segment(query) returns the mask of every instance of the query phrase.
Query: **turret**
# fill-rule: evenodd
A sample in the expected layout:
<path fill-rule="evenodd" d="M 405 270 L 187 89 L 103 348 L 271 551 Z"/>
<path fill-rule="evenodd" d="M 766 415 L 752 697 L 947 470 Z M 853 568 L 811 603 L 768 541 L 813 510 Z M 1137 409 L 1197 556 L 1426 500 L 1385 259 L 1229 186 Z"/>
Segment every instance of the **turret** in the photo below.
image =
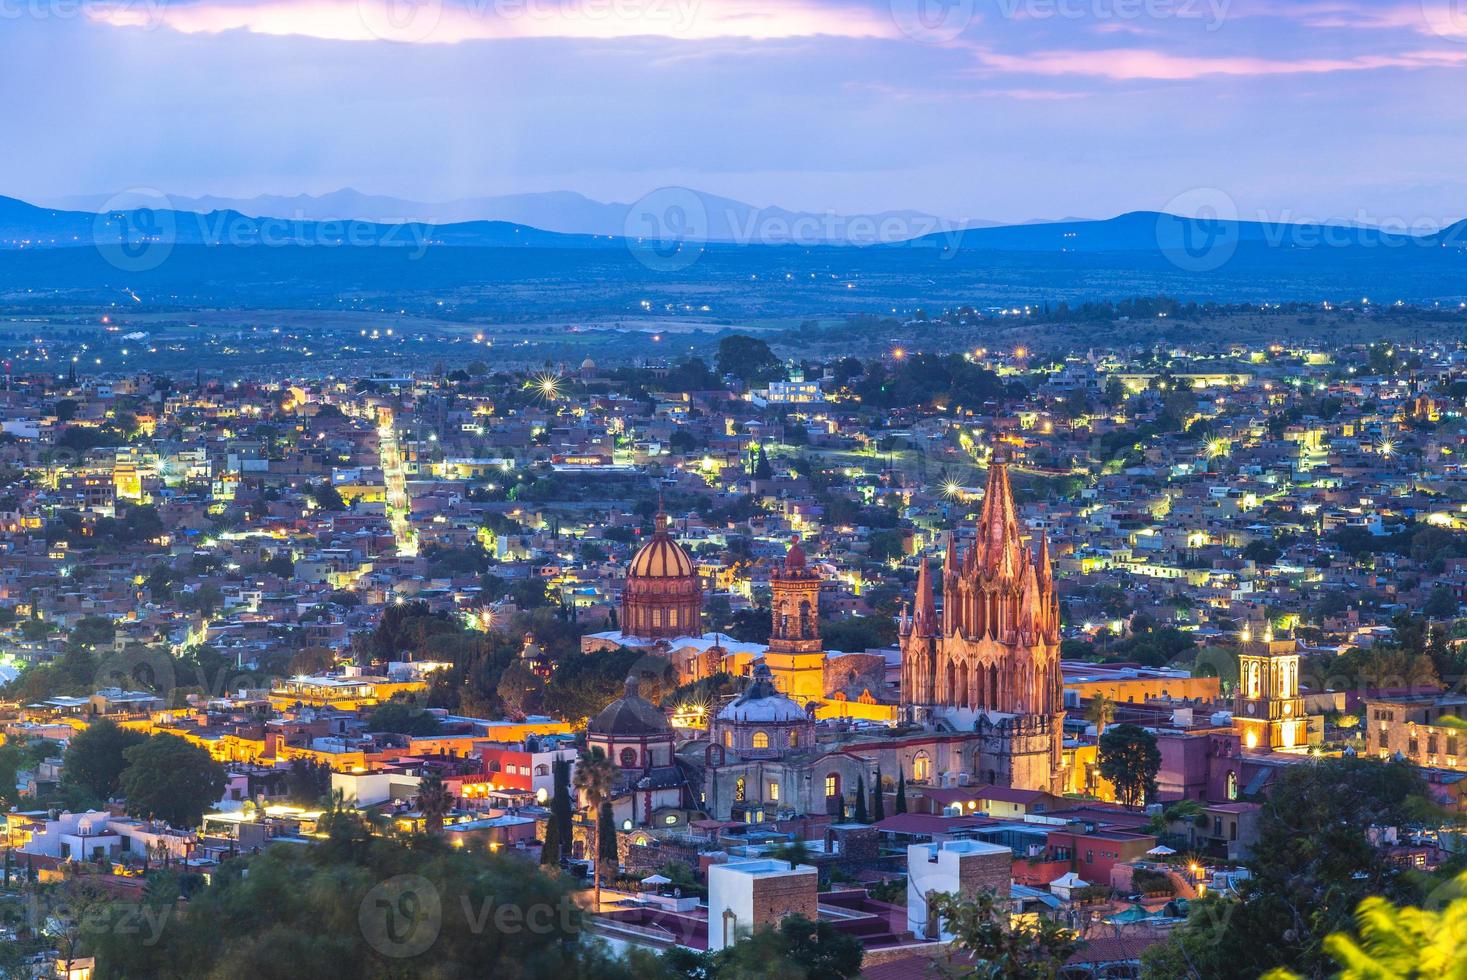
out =
<path fill-rule="evenodd" d="M 938 636 L 937 621 L 932 584 L 929 576 L 928 563 L 924 557 L 920 563 L 916 589 L 916 608 L 913 620 L 913 630 L 920 636 Z"/>

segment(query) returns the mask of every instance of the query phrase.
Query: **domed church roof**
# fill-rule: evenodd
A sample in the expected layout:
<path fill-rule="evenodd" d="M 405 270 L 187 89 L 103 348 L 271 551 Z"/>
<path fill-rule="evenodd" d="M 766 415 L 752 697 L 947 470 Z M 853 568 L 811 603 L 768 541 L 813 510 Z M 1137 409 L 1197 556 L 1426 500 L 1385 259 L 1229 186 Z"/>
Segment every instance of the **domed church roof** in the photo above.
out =
<path fill-rule="evenodd" d="M 667 531 L 668 521 L 666 515 L 659 511 L 653 536 L 634 556 L 628 568 L 628 578 L 685 578 L 696 577 L 696 569 L 689 555 L 672 537 Z"/>
<path fill-rule="evenodd" d="M 590 721 L 587 728 L 589 734 L 616 736 L 644 736 L 665 734 L 671 736 L 672 729 L 663 712 L 638 694 L 638 682 L 635 676 L 629 676 L 626 681 L 624 696 L 613 701 Z"/>
<path fill-rule="evenodd" d="M 808 716 L 800 705 L 775 689 L 769 667 L 761 661 L 753 667 L 753 681 L 740 697 L 723 709 L 719 714 L 720 720 L 741 723 L 785 724 L 809 721 Z"/>

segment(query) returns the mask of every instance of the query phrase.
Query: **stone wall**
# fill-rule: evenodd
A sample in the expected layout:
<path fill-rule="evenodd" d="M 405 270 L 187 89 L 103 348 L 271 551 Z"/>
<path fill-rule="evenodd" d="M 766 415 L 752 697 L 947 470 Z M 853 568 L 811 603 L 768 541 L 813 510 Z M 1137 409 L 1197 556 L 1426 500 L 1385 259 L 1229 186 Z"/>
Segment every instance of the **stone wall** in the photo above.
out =
<path fill-rule="evenodd" d="M 800 914 L 814 922 L 818 917 L 817 875 L 781 875 L 754 881 L 753 900 L 754 929 L 766 925 L 777 926 L 787 915 Z"/>
<path fill-rule="evenodd" d="M 982 890 L 992 891 L 1000 897 L 1007 897 L 1011 890 L 1012 863 L 1011 856 L 1005 853 L 965 855 L 960 862 L 960 891 L 965 896 L 971 896 Z"/>

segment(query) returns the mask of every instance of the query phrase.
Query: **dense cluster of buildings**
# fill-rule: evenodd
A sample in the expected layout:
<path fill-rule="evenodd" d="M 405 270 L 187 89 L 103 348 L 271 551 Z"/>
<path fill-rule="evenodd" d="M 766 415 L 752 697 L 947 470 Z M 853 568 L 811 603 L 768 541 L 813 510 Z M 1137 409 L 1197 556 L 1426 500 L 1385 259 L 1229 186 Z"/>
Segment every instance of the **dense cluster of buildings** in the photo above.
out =
<path fill-rule="evenodd" d="M 1259 803 L 1280 771 L 1322 752 L 1401 756 L 1419 764 L 1443 803 L 1458 805 L 1467 763 L 1449 719 L 1463 708 L 1433 674 L 1318 681 L 1307 664 L 1403 643 L 1411 614 L 1436 620 L 1445 638 L 1467 588 L 1467 498 L 1459 350 L 1276 349 L 1096 353 L 1039 365 L 1025 352 L 964 355 L 1028 394 L 965 408 L 937 399 L 873 413 L 829 367 L 763 385 L 676 386 L 677 363 L 500 376 L 452 374 L 224 385 L 153 378 L 10 378 L 0 397 L 0 671 L 11 681 L 5 738 L 42 749 L 19 779 L 6 837 L 12 855 L 55 874 L 73 861 L 113 861 L 123 878 L 164 857 L 204 868 L 276 842 L 311 840 L 320 809 L 283 803 L 293 773 L 320 768 L 323 796 L 366 813 L 381 833 L 419 832 L 429 822 L 417 797 L 425 777 L 441 778 L 454 799 L 442 832 L 460 842 L 536 855 L 547 828 L 556 762 L 599 751 L 617 768 L 610 804 L 623 886 L 597 913 L 597 931 L 615 943 L 721 949 L 741 931 L 797 910 L 830 918 L 863 940 L 871 966 L 929 955 L 945 931 L 925 905 L 932 892 L 994 888 L 1021 914 L 1058 915 L 1088 936 L 1117 938 L 1076 968 L 1122 970 L 1206 889 L 1233 889 L 1256 832 Z M 103 716 L 137 732 L 178 734 L 229 767 L 228 789 L 199 827 L 169 827 L 125 816 L 125 800 L 79 814 L 25 805 L 64 783 L 64 743 Z M 618 696 L 580 718 L 553 699 L 434 708 L 429 693 L 462 652 L 404 640 L 409 656 L 372 647 L 392 609 L 412 603 L 473 636 L 524 636 L 519 662 L 545 683 L 574 658 L 642 655 Z M 1161 756 L 1149 811 L 1120 806 L 1100 763 L 1105 729 L 1127 723 L 1145 730 Z M 430 733 L 383 730 L 383 706 L 426 714 Z M 674 862 L 693 871 L 689 895 L 654 876 Z M 574 856 L 591 859 L 591 822 L 578 814 Z M 559 622 L 559 647 L 534 635 L 537 615 Z"/>

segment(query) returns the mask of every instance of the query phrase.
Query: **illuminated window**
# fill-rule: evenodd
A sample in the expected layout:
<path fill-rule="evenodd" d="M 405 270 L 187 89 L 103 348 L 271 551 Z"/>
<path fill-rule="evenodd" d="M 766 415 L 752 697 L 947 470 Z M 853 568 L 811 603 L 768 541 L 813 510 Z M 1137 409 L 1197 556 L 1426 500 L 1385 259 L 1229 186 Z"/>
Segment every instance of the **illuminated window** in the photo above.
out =
<path fill-rule="evenodd" d="M 798 730 L 790 730 L 788 738 L 789 747 L 794 748 L 798 747 Z"/>
<path fill-rule="evenodd" d="M 918 752 L 913 759 L 912 766 L 913 780 L 917 782 L 927 782 L 931 776 L 931 761 L 926 752 Z"/>
<path fill-rule="evenodd" d="M 756 749 L 768 749 L 770 742 L 768 733 L 761 731 L 756 731 L 752 738 L 752 746 Z"/>
<path fill-rule="evenodd" d="M 1236 800 L 1238 796 L 1238 792 L 1237 775 L 1236 771 L 1229 771 L 1227 776 L 1226 791 L 1227 798 L 1230 800 Z"/>
<path fill-rule="evenodd" d="M 835 773 L 830 773 L 825 778 L 825 796 L 830 797 L 840 795 L 840 780 L 839 775 Z"/>
<path fill-rule="evenodd" d="M 729 730 L 725 730 L 723 734 L 723 743 L 725 747 L 730 748 L 733 746 L 733 733 Z"/>
<path fill-rule="evenodd" d="M 770 782 L 768 786 L 768 799 L 773 802 L 778 802 L 780 798 L 780 785 L 776 782 Z"/>
<path fill-rule="evenodd" d="M 735 789 L 735 802 L 742 802 L 745 800 L 746 788 L 745 778 L 740 777 L 736 780 Z"/>

